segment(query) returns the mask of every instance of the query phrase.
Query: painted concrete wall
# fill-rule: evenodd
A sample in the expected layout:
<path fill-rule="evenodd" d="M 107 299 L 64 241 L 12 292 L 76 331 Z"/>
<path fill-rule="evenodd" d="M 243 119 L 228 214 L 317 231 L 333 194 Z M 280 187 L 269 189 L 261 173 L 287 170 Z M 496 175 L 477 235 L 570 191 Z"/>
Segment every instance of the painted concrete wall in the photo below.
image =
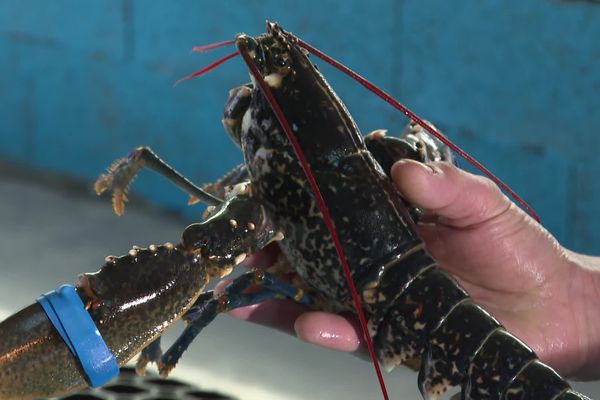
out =
<path fill-rule="evenodd" d="M 600 242 L 594 232 L 600 228 L 600 162 L 596 157 L 600 120 L 600 6 L 584 1 L 440 1 L 344 1 L 249 1 L 239 2 L 114 0 L 110 1 L 80 1 L 6 0 L 0 3 L 0 156 L 42 168 L 94 179 L 112 160 L 145 143 L 197 183 L 214 180 L 242 160 L 219 124 L 228 90 L 249 80 L 240 59 L 232 61 L 207 76 L 172 88 L 173 81 L 227 53 L 222 49 L 206 54 L 189 54 L 190 46 L 228 39 L 239 31 L 260 34 L 268 17 L 339 59 L 383 87 L 422 116 L 433 121 L 461 146 L 468 150 L 517 191 L 539 212 L 544 223 L 562 242 L 573 249 L 600 254 Z M 347 104 L 364 132 L 383 127 L 398 132 L 406 121 L 386 105 L 335 70 L 321 68 Z M 186 197 L 156 176 L 145 174 L 135 183 L 135 190 L 160 205 L 196 215 L 198 210 L 185 208 Z"/>

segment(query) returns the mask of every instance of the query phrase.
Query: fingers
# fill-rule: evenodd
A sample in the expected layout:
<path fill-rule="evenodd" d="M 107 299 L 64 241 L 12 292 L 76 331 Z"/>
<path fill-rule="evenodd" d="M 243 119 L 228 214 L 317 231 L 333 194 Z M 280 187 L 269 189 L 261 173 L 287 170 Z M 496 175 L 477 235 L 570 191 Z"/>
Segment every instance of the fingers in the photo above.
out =
<path fill-rule="evenodd" d="M 349 319 L 339 315 L 316 311 L 301 314 L 295 321 L 294 328 L 297 335 L 301 340 L 324 347 L 345 352 L 355 352 L 362 348 L 362 336 L 360 327 L 355 319 Z"/>
<path fill-rule="evenodd" d="M 303 314 L 307 312 L 308 308 L 301 304 L 295 302 L 284 300 L 270 300 L 259 304 L 235 309 L 227 313 L 236 318 L 262 325 L 282 331 L 286 333 L 294 335 L 295 331 L 294 326 L 297 319 Z"/>
<path fill-rule="evenodd" d="M 501 214 L 510 207 L 510 202 L 494 184 L 488 179 L 465 172 L 448 163 L 440 163 L 424 164 L 411 160 L 402 160 L 393 165 L 391 172 L 392 178 L 397 187 L 406 199 L 417 206 L 438 215 L 438 222 L 457 227 L 464 227 L 480 223 L 491 219 Z"/>
<path fill-rule="evenodd" d="M 343 352 L 355 352 L 363 347 L 361 329 L 356 320 L 339 315 L 316 311 L 308 311 L 307 307 L 295 302 L 284 300 L 271 300 L 256 305 L 238 308 L 227 313 L 233 317 L 273 328 L 296 336 L 303 341 Z M 220 293 L 231 282 L 223 281 L 215 287 L 215 292 Z"/>

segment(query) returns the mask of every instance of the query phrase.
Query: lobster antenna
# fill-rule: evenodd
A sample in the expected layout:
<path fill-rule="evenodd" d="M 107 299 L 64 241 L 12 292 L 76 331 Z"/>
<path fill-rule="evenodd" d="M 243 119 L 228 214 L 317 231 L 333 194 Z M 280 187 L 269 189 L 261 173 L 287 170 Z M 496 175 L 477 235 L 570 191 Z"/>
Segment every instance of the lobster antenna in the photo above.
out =
<path fill-rule="evenodd" d="M 173 86 L 177 86 L 181 82 L 197 77 L 209 72 L 224 63 L 230 59 L 235 57 L 241 53 L 237 51 L 224 57 L 215 62 L 208 66 L 203 68 L 202 69 L 182 78 L 178 79 Z M 207 45 L 210 46 L 215 46 L 213 45 Z M 222 42 L 225 43 L 227 42 Z"/>
<path fill-rule="evenodd" d="M 320 210 L 323 215 L 323 219 L 332 238 L 346 277 L 367 345 L 378 379 L 384 399 L 385 400 L 389 399 L 387 391 L 381 371 L 376 356 L 373 343 L 368 332 L 367 324 L 365 316 L 356 287 L 352 278 L 345 253 L 342 247 L 341 242 L 333 224 L 332 219 L 323 197 L 301 148 L 285 116 L 261 74 L 251 59 L 246 53 L 242 52 L 241 54 L 260 88 L 267 99 L 278 120 L 291 143 L 296 155 L 300 162 L 305 175 L 314 195 Z"/>
<path fill-rule="evenodd" d="M 206 52 L 219 47 L 235 44 L 235 39 L 232 40 L 224 41 L 206 45 L 198 46 L 193 47 L 191 51 L 196 52 Z"/>
<path fill-rule="evenodd" d="M 299 45 L 337 69 L 345 73 L 398 110 L 403 113 L 433 136 L 438 139 L 482 172 L 507 193 L 539 223 L 541 224 L 541 220 L 535 211 L 528 204 L 500 179 L 497 177 L 474 158 L 448 139 L 406 107 L 394 99 L 388 94 L 349 68 L 293 35 L 289 33 L 286 34 L 292 35 Z"/>

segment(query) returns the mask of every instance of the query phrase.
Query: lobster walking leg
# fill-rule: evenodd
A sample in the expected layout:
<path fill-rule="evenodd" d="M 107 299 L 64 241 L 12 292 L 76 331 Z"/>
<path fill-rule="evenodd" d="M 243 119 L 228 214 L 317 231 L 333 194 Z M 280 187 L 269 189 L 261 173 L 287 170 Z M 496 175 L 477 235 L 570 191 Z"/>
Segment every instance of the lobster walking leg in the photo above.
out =
<path fill-rule="evenodd" d="M 138 147 L 127 156 L 117 160 L 110 166 L 107 173 L 103 175 L 96 181 L 95 186 L 96 193 L 100 194 L 107 190 L 112 190 L 113 194 L 113 209 L 117 215 L 122 215 L 124 211 L 124 206 L 127 199 L 128 186 L 142 168 L 148 168 L 158 173 L 168 179 L 193 198 L 202 200 L 212 205 L 219 205 L 222 201 L 194 184 L 159 157 L 149 147 Z"/>
<path fill-rule="evenodd" d="M 161 343 L 161 336 L 159 336 L 141 351 L 136 362 L 135 370 L 137 374 L 141 376 L 145 376 L 146 370 L 147 365 L 151 362 L 159 363 L 161 359 L 162 355 Z M 204 293 L 200 295 L 197 301 L 207 295 L 212 298 L 212 291 Z"/>
<path fill-rule="evenodd" d="M 258 304 L 271 299 L 282 299 L 287 298 L 297 301 L 306 305 L 310 305 L 310 300 L 303 290 L 294 287 L 278 279 L 269 273 L 257 270 L 248 272 L 234 280 L 225 290 L 222 294 L 209 298 L 203 295 L 183 317 L 188 324 L 182 333 L 164 354 L 159 362 L 159 372 L 165 377 L 174 368 L 183 353 L 202 330 L 215 319 L 219 313 L 227 312 L 240 307 Z M 247 289 L 254 285 L 259 289 L 250 293 L 242 293 Z"/>
<path fill-rule="evenodd" d="M 240 164 L 224 176 L 215 182 L 203 185 L 202 189 L 221 198 L 225 198 L 228 189 L 239 183 L 250 180 L 246 164 Z M 189 205 L 202 200 L 193 196 L 190 198 Z"/>

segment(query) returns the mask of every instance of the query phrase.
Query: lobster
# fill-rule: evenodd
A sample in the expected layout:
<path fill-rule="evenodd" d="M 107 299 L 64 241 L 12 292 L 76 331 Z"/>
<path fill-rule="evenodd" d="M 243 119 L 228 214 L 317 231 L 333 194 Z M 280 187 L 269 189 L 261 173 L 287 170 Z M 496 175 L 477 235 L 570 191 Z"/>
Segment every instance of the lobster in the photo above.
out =
<path fill-rule="evenodd" d="M 184 229 L 180 243 L 135 247 L 121 257 L 109 256 L 98 272 L 82 274 L 75 290 L 120 367 L 140 352 L 136 369 L 143 374 L 148 363 L 157 362 L 160 373 L 167 376 L 191 342 L 219 313 L 276 298 L 292 299 L 312 307 L 357 313 L 367 323 L 376 359 L 389 368 L 405 363 L 419 371 L 418 384 L 424 399 L 436 399 L 453 386 L 461 385 L 460 399 L 587 399 L 575 391 L 553 370 L 539 361 L 533 351 L 503 328 L 492 316 L 474 302 L 452 277 L 439 269 L 414 229 L 419 210 L 404 202 L 388 176 L 392 164 L 403 157 L 421 161 L 453 161 L 453 156 L 442 140 L 428 135 L 432 128 L 419 121 L 411 122 L 399 139 L 377 131 L 363 138 L 348 111 L 309 58 L 304 42 L 270 21 L 265 34 L 255 37 L 239 33 L 234 41 L 251 72 L 251 82 L 232 90 L 225 106 L 223 126 L 243 152 L 245 162 L 211 186 L 197 187 L 147 148 L 141 147 L 114 163 L 96 183 L 96 192 L 112 191 L 114 212 L 123 214 L 129 184 L 142 168 L 149 168 L 167 177 L 195 199 L 210 203 L 203 220 Z M 0 323 L 0 399 L 34 399 L 74 391 L 91 385 L 80 363 L 51 323 L 39 303 L 34 303 Z M 279 263 L 267 271 L 252 270 L 238 277 L 220 294 L 204 290 L 211 279 L 228 275 L 240 263 L 272 242 L 277 242 L 290 264 Z M 159 337 L 180 318 L 188 323 L 184 331 L 163 354 Z M 349 287 L 341 272 L 345 263 L 356 288 Z M 291 266 L 301 279 L 290 283 L 285 278 Z M 296 157 L 295 151 L 306 155 L 306 161 Z M 356 311 L 353 299 L 360 302 Z M 337 234 L 345 241 L 335 241 Z"/>

